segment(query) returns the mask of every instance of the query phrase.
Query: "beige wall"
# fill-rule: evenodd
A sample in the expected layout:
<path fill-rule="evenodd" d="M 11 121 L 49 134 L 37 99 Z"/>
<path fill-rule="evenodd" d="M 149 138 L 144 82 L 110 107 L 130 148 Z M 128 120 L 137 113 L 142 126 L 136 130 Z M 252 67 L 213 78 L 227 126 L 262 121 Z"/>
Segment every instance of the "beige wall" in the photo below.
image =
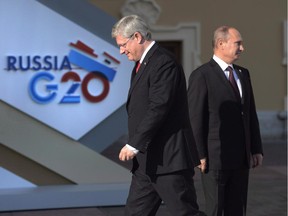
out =
<path fill-rule="evenodd" d="M 161 7 L 161 13 L 156 25 L 164 25 L 173 26 L 184 22 L 199 22 L 201 27 L 201 60 L 203 63 L 209 60 L 212 54 L 211 44 L 211 40 L 214 29 L 221 25 L 228 25 L 236 27 L 241 33 L 244 40 L 244 45 L 245 51 L 237 63 L 249 69 L 251 74 L 256 102 L 258 110 L 284 110 L 284 99 L 287 94 L 287 66 L 282 65 L 283 55 L 283 21 L 287 19 L 287 0 L 244 0 L 240 1 L 222 0 L 190 1 L 192 0 L 154 0 Z M 109 14 L 118 19 L 121 17 L 121 8 L 126 1 L 124 0 L 91 0 L 95 5 Z"/>

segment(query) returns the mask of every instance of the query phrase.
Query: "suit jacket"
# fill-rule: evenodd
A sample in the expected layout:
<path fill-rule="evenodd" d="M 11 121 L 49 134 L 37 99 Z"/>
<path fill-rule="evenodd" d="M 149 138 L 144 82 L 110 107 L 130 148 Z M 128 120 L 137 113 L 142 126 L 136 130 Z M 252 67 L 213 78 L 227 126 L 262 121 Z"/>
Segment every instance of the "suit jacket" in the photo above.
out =
<path fill-rule="evenodd" d="M 200 158 L 201 159 L 205 157 L 208 159 L 208 167 L 211 169 L 234 169 L 246 167 L 250 168 L 250 154 L 263 153 L 259 126 L 249 72 L 248 70 L 237 65 L 233 65 L 242 85 L 242 98 L 240 103 L 233 91 L 232 87 L 221 68 L 212 58 L 211 60 L 191 73 L 189 80 L 188 97 L 189 104 L 190 120 Z"/>
<path fill-rule="evenodd" d="M 146 55 L 141 65 L 137 74 L 135 74 L 135 67 L 132 72 L 131 81 L 126 107 L 128 115 L 128 127 L 129 137 L 128 144 L 134 147 L 140 151 L 133 160 L 133 165 L 132 172 L 137 169 L 149 174 L 162 174 L 193 168 L 199 164 L 199 159 L 189 120 L 186 82 L 182 67 L 168 54 L 168 52 L 155 43 Z"/>

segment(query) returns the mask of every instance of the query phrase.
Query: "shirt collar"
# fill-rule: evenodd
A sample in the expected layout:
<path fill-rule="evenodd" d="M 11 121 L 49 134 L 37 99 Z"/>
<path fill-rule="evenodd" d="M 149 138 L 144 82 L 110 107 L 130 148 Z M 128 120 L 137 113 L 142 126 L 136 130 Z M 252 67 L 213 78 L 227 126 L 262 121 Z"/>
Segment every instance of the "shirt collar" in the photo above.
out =
<path fill-rule="evenodd" d="M 138 62 L 142 63 L 143 60 L 148 52 L 152 47 L 155 43 L 155 41 L 152 41 L 149 45 L 145 50 L 141 57 L 140 61 Z"/>
<path fill-rule="evenodd" d="M 232 64 L 228 64 L 221 59 L 215 55 L 213 55 L 213 58 L 216 62 L 221 68 L 224 72 L 226 70 L 228 66 L 230 66 L 234 69 Z"/>

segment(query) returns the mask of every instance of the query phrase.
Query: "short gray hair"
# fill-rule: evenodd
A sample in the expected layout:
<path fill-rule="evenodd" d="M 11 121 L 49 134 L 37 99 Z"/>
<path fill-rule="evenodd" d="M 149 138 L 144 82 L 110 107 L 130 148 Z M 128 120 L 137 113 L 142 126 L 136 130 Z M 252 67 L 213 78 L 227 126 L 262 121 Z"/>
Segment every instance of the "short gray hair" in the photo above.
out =
<path fill-rule="evenodd" d="M 221 39 L 225 41 L 227 41 L 228 40 L 230 35 L 229 34 L 229 29 L 233 28 L 232 27 L 226 26 L 222 26 L 218 28 L 214 31 L 214 36 L 212 42 L 212 47 L 215 48 L 216 48 L 218 40 Z"/>
<path fill-rule="evenodd" d="M 151 40 L 152 35 L 147 23 L 140 17 L 136 15 L 131 15 L 123 17 L 121 20 L 120 20 L 113 26 L 111 36 L 112 34 L 112 38 L 116 38 L 119 35 L 124 36 L 122 37 L 128 38 L 132 36 L 135 32 L 139 32 L 145 40 Z"/>

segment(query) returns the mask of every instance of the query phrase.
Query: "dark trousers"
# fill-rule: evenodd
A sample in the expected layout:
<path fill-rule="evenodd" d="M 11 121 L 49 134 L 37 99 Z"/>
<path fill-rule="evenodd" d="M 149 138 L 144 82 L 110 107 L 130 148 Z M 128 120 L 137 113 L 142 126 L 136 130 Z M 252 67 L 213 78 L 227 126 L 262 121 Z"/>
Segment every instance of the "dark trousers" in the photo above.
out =
<path fill-rule="evenodd" d="M 193 216 L 199 214 L 197 201 L 193 178 L 194 174 L 194 170 L 184 170 L 178 172 L 162 175 L 149 176 L 138 171 L 133 174 L 129 193 L 127 201 L 125 208 L 125 216 L 154 216 L 163 200 L 166 205 L 168 210 L 172 216 Z"/>
<path fill-rule="evenodd" d="M 206 204 L 206 212 L 207 216 L 246 216 L 247 196 L 248 187 L 249 169 L 240 169 L 238 170 L 210 170 L 206 173 L 202 174 L 202 181 L 203 185 Z"/>

